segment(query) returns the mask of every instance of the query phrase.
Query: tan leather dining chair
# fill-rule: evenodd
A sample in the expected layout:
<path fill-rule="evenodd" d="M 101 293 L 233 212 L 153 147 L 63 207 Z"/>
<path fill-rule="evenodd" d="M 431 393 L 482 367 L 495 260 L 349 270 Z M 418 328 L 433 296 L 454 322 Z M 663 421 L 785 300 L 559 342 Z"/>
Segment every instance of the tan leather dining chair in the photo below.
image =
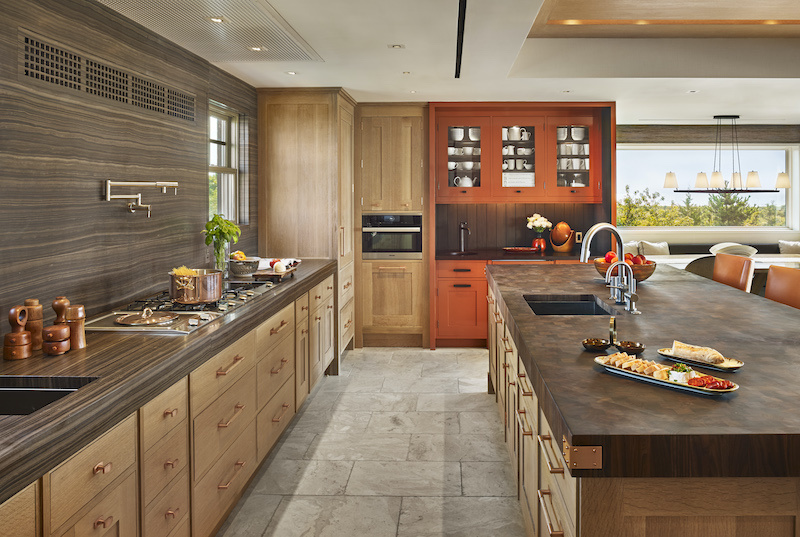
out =
<path fill-rule="evenodd" d="M 778 302 L 800 309 L 800 269 L 772 265 L 769 268 L 764 296 L 769 299 Z"/>
<path fill-rule="evenodd" d="M 712 280 L 722 283 L 746 292 L 750 292 L 754 270 L 754 262 L 752 258 L 729 254 L 717 253 L 715 258 Z"/>

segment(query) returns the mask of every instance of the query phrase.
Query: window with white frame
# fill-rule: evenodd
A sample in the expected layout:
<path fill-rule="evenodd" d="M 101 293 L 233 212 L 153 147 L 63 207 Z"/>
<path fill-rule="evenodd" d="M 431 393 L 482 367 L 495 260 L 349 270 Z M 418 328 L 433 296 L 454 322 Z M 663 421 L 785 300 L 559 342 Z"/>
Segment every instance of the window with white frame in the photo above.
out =
<path fill-rule="evenodd" d="M 793 188 L 779 189 L 775 192 L 743 192 L 723 193 L 676 192 L 682 190 L 695 190 L 696 175 L 703 170 L 710 178 L 715 157 L 713 144 L 618 144 L 616 164 L 617 226 L 647 232 L 659 229 L 671 233 L 692 232 L 701 228 L 707 232 L 727 233 L 735 231 L 760 230 L 787 231 L 797 228 L 797 196 L 791 194 L 797 187 L 798 145 L 739 144 L 739 162 L 733 162 L 734 155 L 728 151 L 722 153 L 723 162 L 716 164 L 726 182 L 725 188 L 734 188 L 730 183 L 733 170 L 741 167 L 743 182 L 750 170 L 758 171 L 762 190 L 773 190 L 779 172 L 788 172 Z M 676 173 L 678 188 L 664 188 L 665 174 L 670 171 Z"/>
<path fill-rule="evenodd" d="M 215 103 L 210 103 L 209 111 L 209 219 L 215 214 L 220 214 L 225 218 L 239 224 L 240 218 L 238 209 L 239 205 L 238 136 L 239 130 L 238 126 L 239 120 L 238 114 Z"/>

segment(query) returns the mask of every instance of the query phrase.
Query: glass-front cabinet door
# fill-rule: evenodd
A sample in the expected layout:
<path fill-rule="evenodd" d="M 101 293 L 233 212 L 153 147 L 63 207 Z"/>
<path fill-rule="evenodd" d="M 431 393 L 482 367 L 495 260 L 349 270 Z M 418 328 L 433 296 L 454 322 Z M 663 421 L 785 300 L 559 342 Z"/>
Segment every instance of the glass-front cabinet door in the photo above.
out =
<path fill-rule="evenodd" d="M 599 138 L 594 128 L 594 118 L 590 116 L 582 117 L 548 117 L 548 130 L 554 145 L 550 158 L 552 167 L 555 171 L 553 179 L 548 185 L 548 197 L 561 199 L 565 201 L 573 199 L 583 201 L 602 201 L 602 194 L 600 182 L 601 172 L 598 168 L 600 161 L 599 148 L 600 150 Z"/>
<path fill-rule="evenodd" d="M 483 200 L 490 190 L 488 176 L 489 156 L 488 143 L 490 127 L 490 118 L 481 116 L 471 117 L 462 116 L 452 117 L 438 117 L 436 127 L 437 169 L 437 199 L 451 201 Z"/>
<path fill-rule="evenodd" d="M 492 144 L 494 145 L 492 167 L 492 178 L 491 193 L 493 198 L 502 200 L 528 202 L 544 196 L 545 170 L 543 154 L 537 149 L 544 139 L 544 117 L 494 117 L 492 127 Z"/>

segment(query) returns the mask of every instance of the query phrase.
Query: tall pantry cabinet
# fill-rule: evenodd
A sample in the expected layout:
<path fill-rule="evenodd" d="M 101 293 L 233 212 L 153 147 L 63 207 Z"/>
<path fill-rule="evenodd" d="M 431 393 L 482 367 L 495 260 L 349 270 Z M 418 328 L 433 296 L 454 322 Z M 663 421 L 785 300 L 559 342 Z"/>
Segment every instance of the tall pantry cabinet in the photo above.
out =
<path fill-rule="evenodd" d="M 258 89 L 259 153 L 259 255 L 271 257 L 332 258 L 337 259 L 338 269 L 334 295 L 337 315 L 325 318 L 336 333 L 337 352 L 333 358 L 333 373 L 338 372 L 338 357 L 353 339 L 355 323 L 353 319 L 354 229 L 354 200 L 353 179 L 354 123 L 355 101 L 341 88 L 294 89 Z"/>

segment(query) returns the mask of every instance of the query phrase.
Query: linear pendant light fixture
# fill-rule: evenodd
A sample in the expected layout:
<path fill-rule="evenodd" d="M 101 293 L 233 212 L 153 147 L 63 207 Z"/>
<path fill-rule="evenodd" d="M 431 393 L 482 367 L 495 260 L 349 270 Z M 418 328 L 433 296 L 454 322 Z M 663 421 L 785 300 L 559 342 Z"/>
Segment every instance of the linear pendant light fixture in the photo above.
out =
<path fill-rule="evenodd" d="M 457 27 L 456 55 L 455 72 L 455 78 L 460 78 L 462 58 L 464 33 L 466 8 L 466 4 L 467 0 L 459 0 L 458 24 Z"/>
<path fill-rule="evenodd" d="M 697 174 L 695 185 L 694 189 L 679 189 L 675 172 L 668 172 L 665 177 L 664 188 L 672 188 L 675 192 L 696 193 L 761 193 L 778 192 L 780 188 L 789 188 L 791 184 L 787 172 L 778 173 L 775 189 L 761 189 L 760 179 L 757 171 L 748 172 L 743 186 L 742 181 L 737 127 L 736 121 L 741 116 L 735 115 L 717 115 L 713 117 L 717 121 L 716 131 L 713 169 L 710 180 L 704 171 Z M 729 181 L 725 181 L 721 170 L 723 153 L 722 144 L 722 121 L 730 121 L 730 144 L 732 173 Z"/>

